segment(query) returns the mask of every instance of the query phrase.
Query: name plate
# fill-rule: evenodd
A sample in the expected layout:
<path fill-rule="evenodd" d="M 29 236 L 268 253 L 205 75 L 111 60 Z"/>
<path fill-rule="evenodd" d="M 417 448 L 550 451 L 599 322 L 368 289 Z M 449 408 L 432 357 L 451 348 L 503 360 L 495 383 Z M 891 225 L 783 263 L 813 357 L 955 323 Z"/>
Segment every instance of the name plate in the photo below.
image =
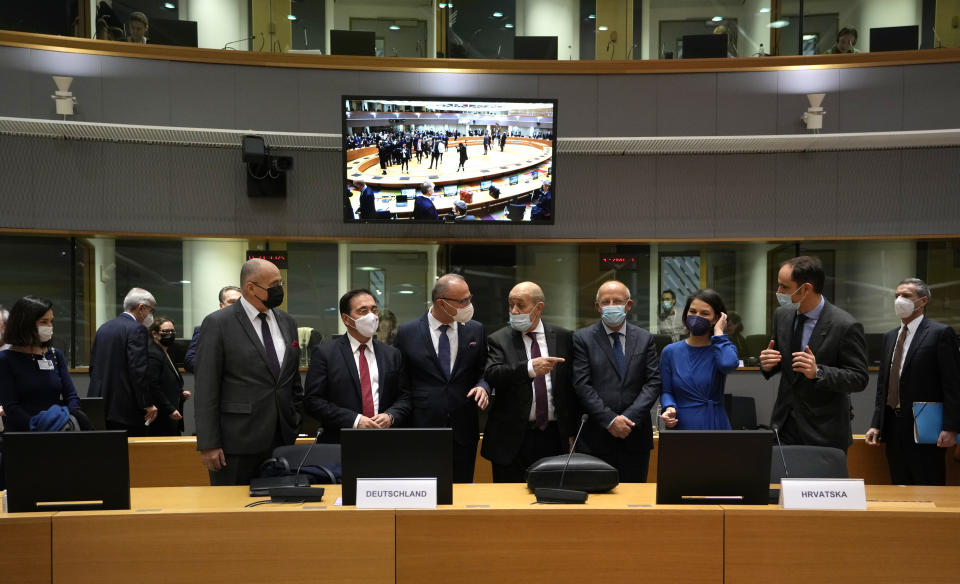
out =
<path fill-rule="evenodd" d="M 786 509 L 829 510 L 833 509 L 850 510 L 866 510 L 864 479 L 817 479 L 783 478 L 781 482 L 781 506 Z"/>
<path fill-rule="evenodd" d="M 437 478 L 391 478 L 389 479 L 357 479 L 356 505 L 357 509 L 433 509 L 437 507 Z"/>

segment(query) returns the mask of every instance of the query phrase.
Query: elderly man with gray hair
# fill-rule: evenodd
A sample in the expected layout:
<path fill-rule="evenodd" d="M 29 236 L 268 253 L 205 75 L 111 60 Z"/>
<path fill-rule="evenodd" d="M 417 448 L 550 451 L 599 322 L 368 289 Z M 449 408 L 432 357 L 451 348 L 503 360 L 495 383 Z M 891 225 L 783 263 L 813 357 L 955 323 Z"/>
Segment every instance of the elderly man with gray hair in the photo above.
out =
<path fill-rule="evenodd" d="M 147 428 L 155 419 L 158 411 L 149 390 L 147 379 L 148 345 L 148 327 L 153 323 L 156 300 L 150 292 L 141 288 L 132 288 L 123 301 L 123 313 L 102 325 L 97 331 L 91 352 L 89 397 L 103 397 L 107 429 L 126 430 L 129 436 L 147 436 Z"/>
<path fill-rule="evenodd" d="M 415 200 L 413 212 L 413 218 L 416 220 L 426 220 L 439 221 L 439 214 L 431 198 L 434 188 L 434 184 L 429 181 L 425 181 L 421 186 Z"/>

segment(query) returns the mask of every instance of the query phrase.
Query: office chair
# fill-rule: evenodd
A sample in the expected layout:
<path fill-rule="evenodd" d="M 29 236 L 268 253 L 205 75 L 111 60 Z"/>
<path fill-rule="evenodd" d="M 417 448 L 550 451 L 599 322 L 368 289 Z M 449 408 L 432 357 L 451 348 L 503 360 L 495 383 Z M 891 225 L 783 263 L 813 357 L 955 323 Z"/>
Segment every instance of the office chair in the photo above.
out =
<path fill-rule="evenodd" d="M 770 483 L 778 483 L 788 475 L 784 471 L 784 461 L 785 459 L 790 478 L 849 478 L 845 451 L 836 448 L 816 446 L 798 445 L 786 445 L 782 447 L 783 458 L 781 458 L 781 448 L 775 445 L 772 449 L 771 458 Z"/>
<path fill-rule="evenodd" d="M 283 459 L 287 461 L 291 473 L 296 473 L 297 468 L 301 466 L 301 473 L 315 475 L 320 474 L 321 476 L 327 472 L 332 474 L 330 482 L 339 483 L 342 475 L 341 456 L 341 448 L 339 444 L 332 444 L 317 443 L 313 444 L 298 444 L 278 447 L 274 449 L 273 454 L 274 459 Z M 318 474 L 315 469 L 324 469 Z"/>
<path fill-rule="evenodd" d="M 724 406 L 733 430 L 754 430 L 758 428 L 757 422 L 755 398 L 748 396 L 739 396 L 731 394 L 724 394 Z"/>
<path fill-rule="evenodd" d="M 508 204 L 507 209 L 507 217 L 512 221 L 523 221 L 526 205 L 522 204 Z"/>

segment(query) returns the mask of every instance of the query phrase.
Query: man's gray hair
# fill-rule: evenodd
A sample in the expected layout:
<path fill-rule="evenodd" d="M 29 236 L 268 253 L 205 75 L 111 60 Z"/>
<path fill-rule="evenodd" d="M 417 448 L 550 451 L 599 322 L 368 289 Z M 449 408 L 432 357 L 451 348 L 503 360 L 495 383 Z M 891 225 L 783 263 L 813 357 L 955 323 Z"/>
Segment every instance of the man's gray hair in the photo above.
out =
<path fill-rule="evenodd" d="M 431 300 L 435 302 L 436 300 L 445 296 L 451 283 L 455 281 L 465 281 L 462 275 L 451 273 L 442 276 L 438 279 L 432 291 Z"/>
<path fill-rule="evenodd" d="M 907 278 L 902 280 L 899 285 L 913 285 L 919 297 L 930 298 L 931 295 L 929 287 L 925 282 L 917 278 Z"/>
<path fill-rule="evenodd" d="M 140 305 L 147 305 L 153 307 L 156 305 L 156 301 L 153 295 L 145 289 L 139 288 L 132 288 L 125 297 L 123 303 L 123 309 L 128 312 L 134 310 Z"/>
<path fill-rule="evenodd" d="M 423 182 L 420 188 L 422 193 L 426 194 L 429 191 L 433 191 L 434 189 L 434 185 L 430 180 Z"/>

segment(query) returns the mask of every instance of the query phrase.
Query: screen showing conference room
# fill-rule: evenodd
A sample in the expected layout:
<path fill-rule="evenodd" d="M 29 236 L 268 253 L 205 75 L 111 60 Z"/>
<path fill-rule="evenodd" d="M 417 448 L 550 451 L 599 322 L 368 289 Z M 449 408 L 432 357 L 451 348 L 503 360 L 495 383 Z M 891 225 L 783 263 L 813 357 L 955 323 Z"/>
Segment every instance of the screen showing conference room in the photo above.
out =
<path fill-rule="evenodd" d="M 343 102 L 344 221 L 353 222 L 487 223 L 492 222 L 553 223 L 556 190 L 553 154 L 557 112 L 556 100 L 487 99 L 479 100 L 394 98 L 345 96 Z"/>

